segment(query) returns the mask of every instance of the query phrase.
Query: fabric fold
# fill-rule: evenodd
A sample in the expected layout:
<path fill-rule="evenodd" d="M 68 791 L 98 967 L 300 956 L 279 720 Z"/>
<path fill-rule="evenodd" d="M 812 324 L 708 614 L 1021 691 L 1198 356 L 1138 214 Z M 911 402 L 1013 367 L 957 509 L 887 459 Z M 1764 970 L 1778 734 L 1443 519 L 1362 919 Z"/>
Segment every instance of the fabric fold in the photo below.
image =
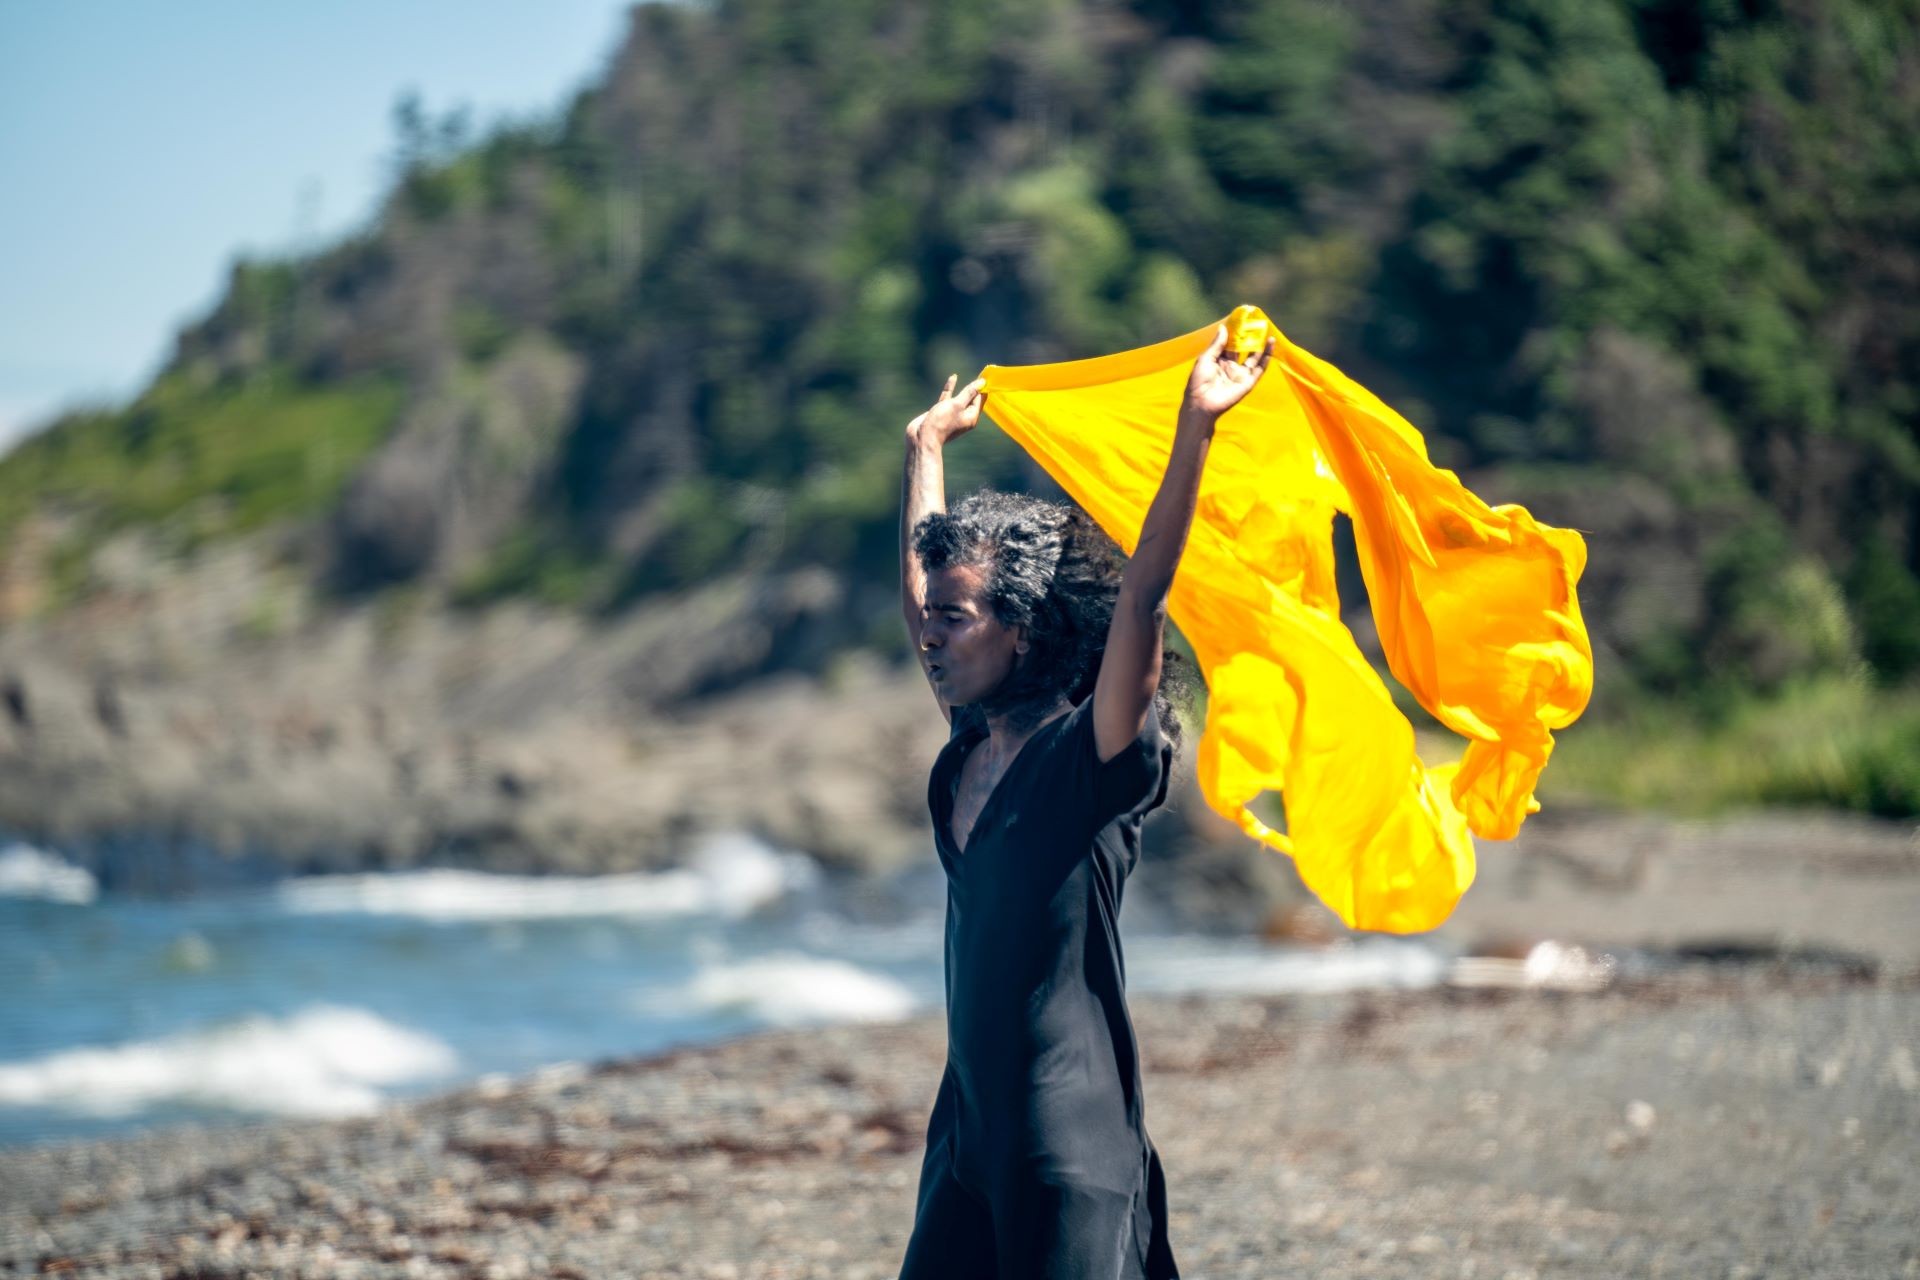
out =
<path fill-rule="evenodd" d="M 1209 690 L 1208 714 L 1195 759 L 1205 801 L 1251 837 L 1294 857 L 1304 883 L 1351 927 L 1402 933 L 1431 929 L 1444 921 L 1474 877 L 1473 835 L 1509 839 L 1538 804 L 1532 795 L 1558 730 L 1582 713 L 1592 690 L 1592 657 L 1575 590 L 1586 556 L 1578 533 L 1540 524 L 1521 506 L 1491 507 L 1429 459 L 1420 433 L 1364 387 L 1287 340 L 1256 307 L 1240 307 L 1225 320 L 1234 349 L 1252 351 L 1274 336 L 1273 364 L 1254 392 L 1219 421 L 1168 609 L 1193 646 Z M 1188 370 L 1216 332 L 1213 325 L 1159 344 L 1095 359 L 1036 366 L 986 367 L 987 412 L 1131 555 L 1166 466 Z M 1429 769 L 1416 755 L 1413 730 L 1341 621 L 1333 568 L 1332 523 L 1336 511 L 1350 515 L 1375 621 L 1391 672 L 1437 720 L 1469 741 L 1462 761 Z M 1275 830 L 1247 808 L 1268 790 L 1282 793 L 1287 830 Z"/>

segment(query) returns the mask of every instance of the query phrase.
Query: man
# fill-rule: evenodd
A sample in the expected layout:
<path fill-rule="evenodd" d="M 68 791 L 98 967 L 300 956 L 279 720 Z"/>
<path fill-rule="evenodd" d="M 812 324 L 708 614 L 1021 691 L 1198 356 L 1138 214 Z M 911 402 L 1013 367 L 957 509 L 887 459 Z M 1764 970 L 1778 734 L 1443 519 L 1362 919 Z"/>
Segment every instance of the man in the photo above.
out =
<path fill-rule="evenodd" d="M 946 964 L 949 1053 L 929 1125 L 915 1220 L 901 1278 L 1177 1277 L 1167 1236 L 1164 1174 L 1146 1130 L 1137 1048 L 1126 1004 L 1118 921 L 1123 883 L 1138 860 L 1143 817 L 1165 800 L 1180 727 L 1169 693 L 1184 674 L 1162 658 L 1166 600 L 1186 540 L 1215 423 L 1259 382 L 1274 345 L 1244 363 L 1224 358 L 1224 325 L 1189 375 L 1166 472 L 1123 571 L 1116 546 L 1082 511 L 1042 499 L 983 491 L 945 511 L 943 448 L 976 424 L 984 403 L 980 381 L 955 392 L 951 377 L 936 404 L 907 427 L 902 526 L 903 606 L 912 642 L 952 732 L 930 775 L 929 804 L 948 887 Z"/>

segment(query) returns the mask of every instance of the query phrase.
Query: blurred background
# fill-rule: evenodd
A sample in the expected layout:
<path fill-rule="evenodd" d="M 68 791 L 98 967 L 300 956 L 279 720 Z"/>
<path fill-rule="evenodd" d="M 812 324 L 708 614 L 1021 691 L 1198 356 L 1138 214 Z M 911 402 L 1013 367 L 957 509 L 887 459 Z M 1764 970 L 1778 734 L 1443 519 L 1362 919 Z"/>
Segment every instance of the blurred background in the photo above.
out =
<path fill-rule="evenodd" d="M 184 1118 L 358 1114 L 409 1090 L 792 1023 L 887 1018 L 940 1008 L 940 895 L 924 782 L 945 730 L 903 640 L 896 569 L 902 428 L 951 372 L 1099 354 L 1186 332 L 1247 301 L 1398 408 L 1479 495 L 1587 536 L 1581 596 L 1599 673 L 1592 710 L 1561 738 L 1522 840 L 1482 847 L 1483 875 L 1447 931 L 1418 940 L 1348 938 L 1267 855 L 1209 815 L 1184 774 L 1127 900 L 1133 989 L 1279 991 L 1439 983 L 1469 954 L 1534 958 L 1544 937 L 1600 948 L 1836 948 L 1911 964 L 1920 875 L 1920 23 L 1905 0 L 1239 0 L 1235 3 L 494 3 L 273 10 L 244 6 L 0 9 L 0 775 L 0 1144 L 116 1132 Z M 948 451 L 949 499 L 981 484 L 1059 492 L 993 427 Z M 1342 595 L 1355 637 L 1378 658 L 1363 587 L 1348 557 Z"/>

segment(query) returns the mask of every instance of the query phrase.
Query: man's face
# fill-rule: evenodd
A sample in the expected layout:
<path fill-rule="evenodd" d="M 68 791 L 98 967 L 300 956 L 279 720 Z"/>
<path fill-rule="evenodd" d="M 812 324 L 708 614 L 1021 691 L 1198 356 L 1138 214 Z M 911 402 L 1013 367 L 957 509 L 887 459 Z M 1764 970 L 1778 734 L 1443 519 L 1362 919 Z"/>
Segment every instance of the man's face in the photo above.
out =
<path fill-rule="evenodd" d="M 1024 642 L 1024 629 L 1003 626 L 980 596 L 986 573 L 974 566 L 956 566 L 930 572 L 920 642 L 920 658 L 936 692 L 951 706 L 967 705 L 984 697 L 1000 685 L 1012 671 Z"/>

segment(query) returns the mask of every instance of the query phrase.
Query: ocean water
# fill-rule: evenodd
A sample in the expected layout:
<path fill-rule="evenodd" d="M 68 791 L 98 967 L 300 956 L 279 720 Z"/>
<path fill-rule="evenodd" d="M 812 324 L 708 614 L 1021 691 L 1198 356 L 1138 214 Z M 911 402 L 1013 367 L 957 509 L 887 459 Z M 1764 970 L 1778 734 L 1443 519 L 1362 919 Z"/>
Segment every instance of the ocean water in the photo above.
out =
<path fill-rule="evenodd" d="M 179 1122 L 237 1122 L 269 1116 L 347 1116 L 495 1073 L 650 1052 L 776 1026 L 901 1018 L 941 1008 L 943 889 L 935 862 L 886 882 L 835 883 L 804 859 L 739 835 L 713 838 L 682 870 L 592 877 L 521 877 L 452 870 L 289 878 L 272 885 L 164 899 L 102 895 L 87 872 L 29 844 L 0 844 L 0 1147 L 114 1134 Z M 1431 985 L 1442 977 L 1444 958 L 1422 943 L 1382 940 L 1311 953 L 1191 934 L 1134 932 L 1125 921 L 1130 992 L 1306 991 Z"/>

